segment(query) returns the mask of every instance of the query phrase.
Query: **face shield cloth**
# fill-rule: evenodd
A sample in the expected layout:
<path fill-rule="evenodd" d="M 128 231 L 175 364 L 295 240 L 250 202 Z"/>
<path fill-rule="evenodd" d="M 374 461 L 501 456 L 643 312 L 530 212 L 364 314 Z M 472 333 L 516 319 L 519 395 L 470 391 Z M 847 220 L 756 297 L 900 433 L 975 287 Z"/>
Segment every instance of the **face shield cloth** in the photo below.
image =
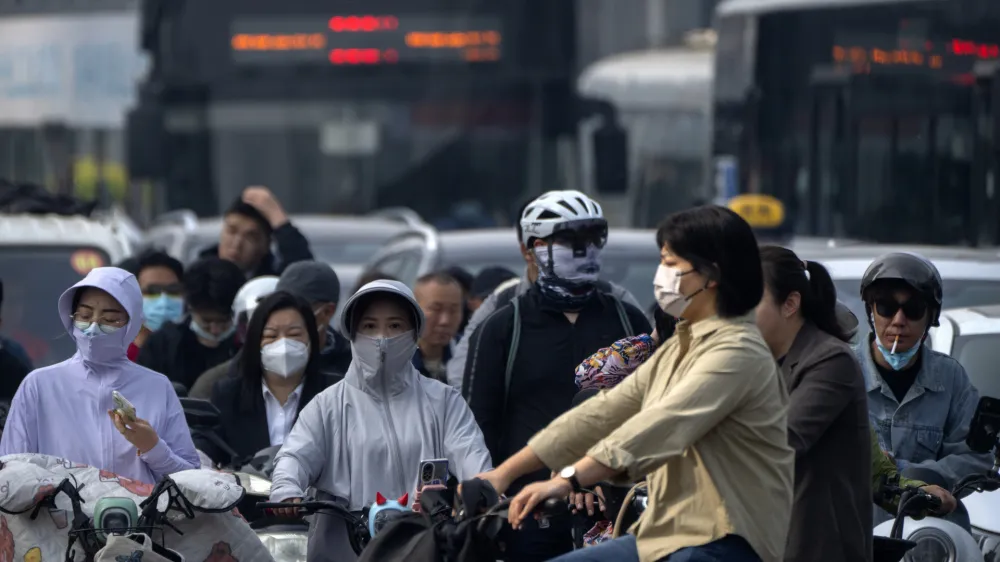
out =
<path fill-rule="evenodd" d="M 110 363 L 123 357 L 125 347 L 123 339 L 126 332 L 119 327 L 103 326 L 95 322 L 73 322 L 73 336 L 80 354 L 85 360 L 95 363 Z"/>
<path fill-rule="evenodd" d="M 354 359 L 358 361 L 365 381 L 371 383 L 381 376 L 390 377 L 402 371 L 412 358 L 417 346 L 415 331 L 411 330 L 399 335 L 390 337 L 379 336 L 375 337 L 358 334 L 351 345 Z"/>
<path fill-rule="evenodd" d="M 144 324 L 150 331 L 158 331 L 165 322 L 177 322 L 183 317 L 184 309 L 184 302 L 182 298 L 163 294 L 152 296 L 146 296 L 143 300 L 143 312 L 145 320 Z"/>
<path fill-rule="evenodd" d="M 587 245 L 582 250 L 561 245 L 551 244 L 544 247 L 535 247 L 534 252 L 539 272 L 537 283 L 539 290 L 546 299 L 568 310 L 581 307 L 593 296 L 601 268 L 600 259 L 600 249 L 594 245 Z"/>

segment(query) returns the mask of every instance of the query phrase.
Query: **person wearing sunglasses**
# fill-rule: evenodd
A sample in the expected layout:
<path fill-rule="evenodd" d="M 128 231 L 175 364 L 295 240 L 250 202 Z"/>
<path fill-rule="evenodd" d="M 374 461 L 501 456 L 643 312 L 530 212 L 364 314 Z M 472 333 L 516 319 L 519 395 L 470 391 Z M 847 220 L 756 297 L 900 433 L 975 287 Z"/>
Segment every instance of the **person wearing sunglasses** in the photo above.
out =
<path fill-rule="evenodd" d="M 856 350 L 865 377 L 869 414 L 884 454 L 894 461 L 902 475 L 949 489 L 963 477 L 988 470 L 991 465 L 991 456 L 973 453 L 965 443 L 969 425 L 980 397 L 961 364 L 955 359 L 931 349 L 925 342 L 929 328 L 938 325 L 943 301 L 942 278 L 933 263 L 918 255 L 907 253 L 890 253 L 877 258 L 868 268 L 862 279 L 861 292 L 872 333 Z M 886 518 L 888 514 L 876 514 L 876 518 Z"/>

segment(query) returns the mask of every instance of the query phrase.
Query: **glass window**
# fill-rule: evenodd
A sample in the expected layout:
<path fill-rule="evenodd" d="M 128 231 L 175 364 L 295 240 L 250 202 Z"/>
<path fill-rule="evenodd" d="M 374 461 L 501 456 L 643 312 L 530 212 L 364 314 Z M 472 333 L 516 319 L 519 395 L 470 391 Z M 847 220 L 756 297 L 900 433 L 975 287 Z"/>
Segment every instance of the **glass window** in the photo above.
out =
<path fill-rule="evenodd" d="M 979 335 L 961 336 L 955 339 L 951 355 L 964 367 L 972 382 L 982 396 L 1000 398 L 1000 375 L 996 367 L 1000 362 L 1000 334 L 991 334 L 989 335 Z"/>
<path fill-rule="evenodd" d="M 36 368 L 52 364 L 69 358 L 76 350 L 74 342 L 68 335 L 62 320 L 54 311 L 60 295 L 68 288 L 82 279 L 89 270 L 95 267 L 111 265 L 109 256 L 102 250 L 84 246 L 49 247 L 39 246 L 26 247 L 0 247 L 0 263 L 4 264 L 3 277 L 3 334 L 19 343 L 26 349 Z"/>

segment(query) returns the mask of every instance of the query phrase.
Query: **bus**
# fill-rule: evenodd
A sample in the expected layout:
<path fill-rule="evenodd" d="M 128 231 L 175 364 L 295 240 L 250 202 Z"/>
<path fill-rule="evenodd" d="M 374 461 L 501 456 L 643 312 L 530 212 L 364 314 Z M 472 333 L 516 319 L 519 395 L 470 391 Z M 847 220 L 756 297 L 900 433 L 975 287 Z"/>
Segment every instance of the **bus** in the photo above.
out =
<path fill-rule="evenodd" d="M 707 187 L 708 156 L 711 144 L 711 103 L 715 34 L 711 30 L 688 33 L 684 45 L 669 48 L 625 53 L 611 56 L 594 63 L 582 72 L 576 84 L 581 96 L 609 101 L 616 109 L 618 118 L 628 135 L 629 165 L 628 207 L 631 216 L 626 222 L 636 227 L 654 227 L 664 216 L 713 198 Z M 589 135 L 585 131 L 580 137 L 584 171 L 590 164 Z M 585 179 L 593 178 L 591 174 L 583 173 Z"/>
<path fill-rule="evenodd" d="M 977 0 L 727 0 L 716 9 L 717 50 L 713 96 L 713 158 L 733 164 L 733 186 L 736 193 L 762 193 L 782 200 L 796 234 L 900 243 L 990 246 L 1000 243 L 1000 204 L 994 183 L 998 169 L 996 101 L 1000 91 L 995 87 L 1000 51 L 1000 3 Z"/>
<path fill-rule="evenodd" d="M 167 209 L 188 208 L 203 216 L 217 214 L 248 185 L 267 185 L 291 213 L 357 213 L 388 206 L 408 206 L 433 223 L 460 216 L 469 227 L 507 221 L 526 197 L 550 189 L 569 188 L 569 171 L 578 168 L 575 134 L 580 114 L 575 92 L 576 60 L 575 2 L 538 2 L 534 0 L 337 0 L 162 0 L 142 4 L 142 46 L 149 54 L 152 70 L 139 88 L 138 105 L 129 117 L 129 173 L 158 183 Z"/>

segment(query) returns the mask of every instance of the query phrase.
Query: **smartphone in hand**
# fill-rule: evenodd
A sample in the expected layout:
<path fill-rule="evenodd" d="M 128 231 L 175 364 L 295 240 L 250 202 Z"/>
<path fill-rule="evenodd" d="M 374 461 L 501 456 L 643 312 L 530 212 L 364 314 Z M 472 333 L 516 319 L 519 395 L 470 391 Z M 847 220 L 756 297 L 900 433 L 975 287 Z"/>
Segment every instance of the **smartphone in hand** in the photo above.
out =
<path fill-rule="evenodd" d="M 116 390 L 112 392 L 112 396 L 115 406 L 115 412 L 127 423 L 136 421 L 137 417 L 135 408 L 125 397 Z"/>

